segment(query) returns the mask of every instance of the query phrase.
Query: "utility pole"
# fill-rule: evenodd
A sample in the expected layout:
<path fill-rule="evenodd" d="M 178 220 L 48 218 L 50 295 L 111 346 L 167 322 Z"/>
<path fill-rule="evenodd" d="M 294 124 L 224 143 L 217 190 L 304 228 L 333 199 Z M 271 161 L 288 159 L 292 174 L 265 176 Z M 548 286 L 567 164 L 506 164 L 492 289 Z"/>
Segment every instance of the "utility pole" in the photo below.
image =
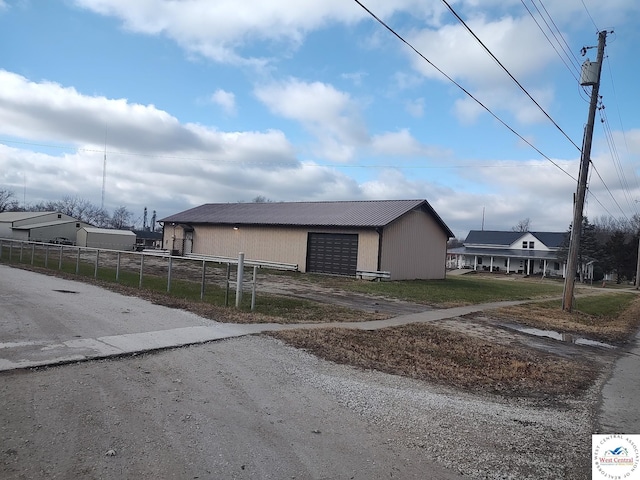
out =
<path fill-rule="evenodd" d="M 595 117 L 598 102 L 601 71 L 606 41 L 607 31 L 601 31 L 598 35 L 598 46 L 596 64 L 596 71 L 591 73 L 596 78 L 587 79 L 584 70 L 594 66 L 587 60 L 583 66 L 583 77 L 581 81 L 581 85 L 592 85 L 592 89 L 587 123 L 585 127 L 577 191 L 574 201 L 574 213 L 571 231 L 562 306 L 564 311 L 571 312 L 573 305 L 575 281 L 577 270 L 578 256 L 583 218 L 583 212 L 586 190 Z"/>

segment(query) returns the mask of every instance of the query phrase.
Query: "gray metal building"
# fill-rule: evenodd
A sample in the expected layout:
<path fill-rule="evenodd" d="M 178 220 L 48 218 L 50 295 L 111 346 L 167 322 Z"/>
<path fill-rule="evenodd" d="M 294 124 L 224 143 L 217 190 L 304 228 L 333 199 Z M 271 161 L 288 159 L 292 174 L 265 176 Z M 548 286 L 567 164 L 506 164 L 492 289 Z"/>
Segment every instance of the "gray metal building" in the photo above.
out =
<path fill-rule="evenodd" d="M 393 280 L 416 279 L 439 279 L 445 277 L 446 250 L 447 240 L 454 235 L 426 200 L 385 200 L 381 201 L 363 201 L 206 204 L 162 219 L 163 229 L 163 247 L 175 254 L 198 254 L 230 257 L 235 258 L 242 251 L 248 259 L 297 264 L 300 271 L 355 276 L 358 271 L 388 271 Z"/>
<path fill-rule="evenodd" d="M 2 212 L 0 215 L 0 238 L 10 238 L 14 239 L 47 242 L 58 237 L 64 237 L 68 239 L 72 242 L 76 242 L 76 234 L 78 229 L 89 224 L 80 221 L 68 215 L 58 212 Z"/>

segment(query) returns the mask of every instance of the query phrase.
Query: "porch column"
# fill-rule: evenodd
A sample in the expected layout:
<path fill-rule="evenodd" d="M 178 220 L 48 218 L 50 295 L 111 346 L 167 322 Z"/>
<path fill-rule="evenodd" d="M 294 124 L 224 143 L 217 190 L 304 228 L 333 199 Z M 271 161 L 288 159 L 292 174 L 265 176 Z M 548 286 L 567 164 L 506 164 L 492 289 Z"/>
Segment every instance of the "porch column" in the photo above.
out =
<path fill-rule="evenodd" d="M 494 258 L 492 255 L 490 258 L 490 272 L 493 272 L 493 262 Z"/>
<path fill-rule="evenodd" d="M 510 273 L 510 257 L 507 257 L 507 272 L 506 272 L 507 274 Z"/>
<path fill-rule="evenodd" d="M 547 260 L 545 258 L 544 262 L 544 266 L 542 275 L 543 279 L 546 275 L 547 264 Z"/>
<path fill-rule="evenodd" d="M 477 255 L 474 255 L 474 271 L 478 270 L 477 269 Z"/>
<path fill-rule="evenodd" d="M 531 276 L 531 267 L 533 260 L 531 259 L 529 259 L 527 263 L 527 275 Z"/>
<path fill-rule="evenodd" d="M 563 278 L 566 278 L 566 263 L 563 263 L 562 272 L 563 272 L 562 275 Z"/>

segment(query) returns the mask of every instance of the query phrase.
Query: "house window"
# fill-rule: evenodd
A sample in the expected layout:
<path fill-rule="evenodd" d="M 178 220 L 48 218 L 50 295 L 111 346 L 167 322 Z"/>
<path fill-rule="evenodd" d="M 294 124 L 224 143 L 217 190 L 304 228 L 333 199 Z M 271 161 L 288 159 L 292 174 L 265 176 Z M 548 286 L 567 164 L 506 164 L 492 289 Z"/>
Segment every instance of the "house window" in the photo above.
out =
<path fill-rule="evenodd" d="M 523 241 L 522 244 L 522 248 L 524 249 L 528 248 L 528 243 L 527 241 Z"/>
<path fill-rule="evenodd" d="M 560 266 L 559 262 L 554 262 L 554 270 L 560 270 Z"/>
<path fill-rule="evenodd" d="M 504 262 L 504 266 L 507 267 L 508 265 L 508 259 L 505 259 Z"/>
<path fill-rule="evenodd" d="M 478 265 L 482 265 L 482 257 L 478 257 L 477 262 Z"/>
<path fill-rule="evenodd" d="M 531 241 L 529 243 L 529 249 L 534 249 L 534 243 L 535 242 Z"/>

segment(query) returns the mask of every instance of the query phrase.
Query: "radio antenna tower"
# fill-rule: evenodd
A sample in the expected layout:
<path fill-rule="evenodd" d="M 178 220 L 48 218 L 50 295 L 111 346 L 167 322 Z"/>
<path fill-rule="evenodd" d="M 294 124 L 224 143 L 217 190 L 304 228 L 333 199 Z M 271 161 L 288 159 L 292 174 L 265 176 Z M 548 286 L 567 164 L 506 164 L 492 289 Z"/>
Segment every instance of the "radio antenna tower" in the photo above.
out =
<path fill-rule="evenodd" d="M 104 148 L 103 171 L 102 183 L 101 200 L 101 209 L 104 209 L 104 204 L 106 184 L 106 175 L 107 159 L 107 155 L 106 151 L 107 147 L 107 127 L 105 124 L 105 137 Z"/>

